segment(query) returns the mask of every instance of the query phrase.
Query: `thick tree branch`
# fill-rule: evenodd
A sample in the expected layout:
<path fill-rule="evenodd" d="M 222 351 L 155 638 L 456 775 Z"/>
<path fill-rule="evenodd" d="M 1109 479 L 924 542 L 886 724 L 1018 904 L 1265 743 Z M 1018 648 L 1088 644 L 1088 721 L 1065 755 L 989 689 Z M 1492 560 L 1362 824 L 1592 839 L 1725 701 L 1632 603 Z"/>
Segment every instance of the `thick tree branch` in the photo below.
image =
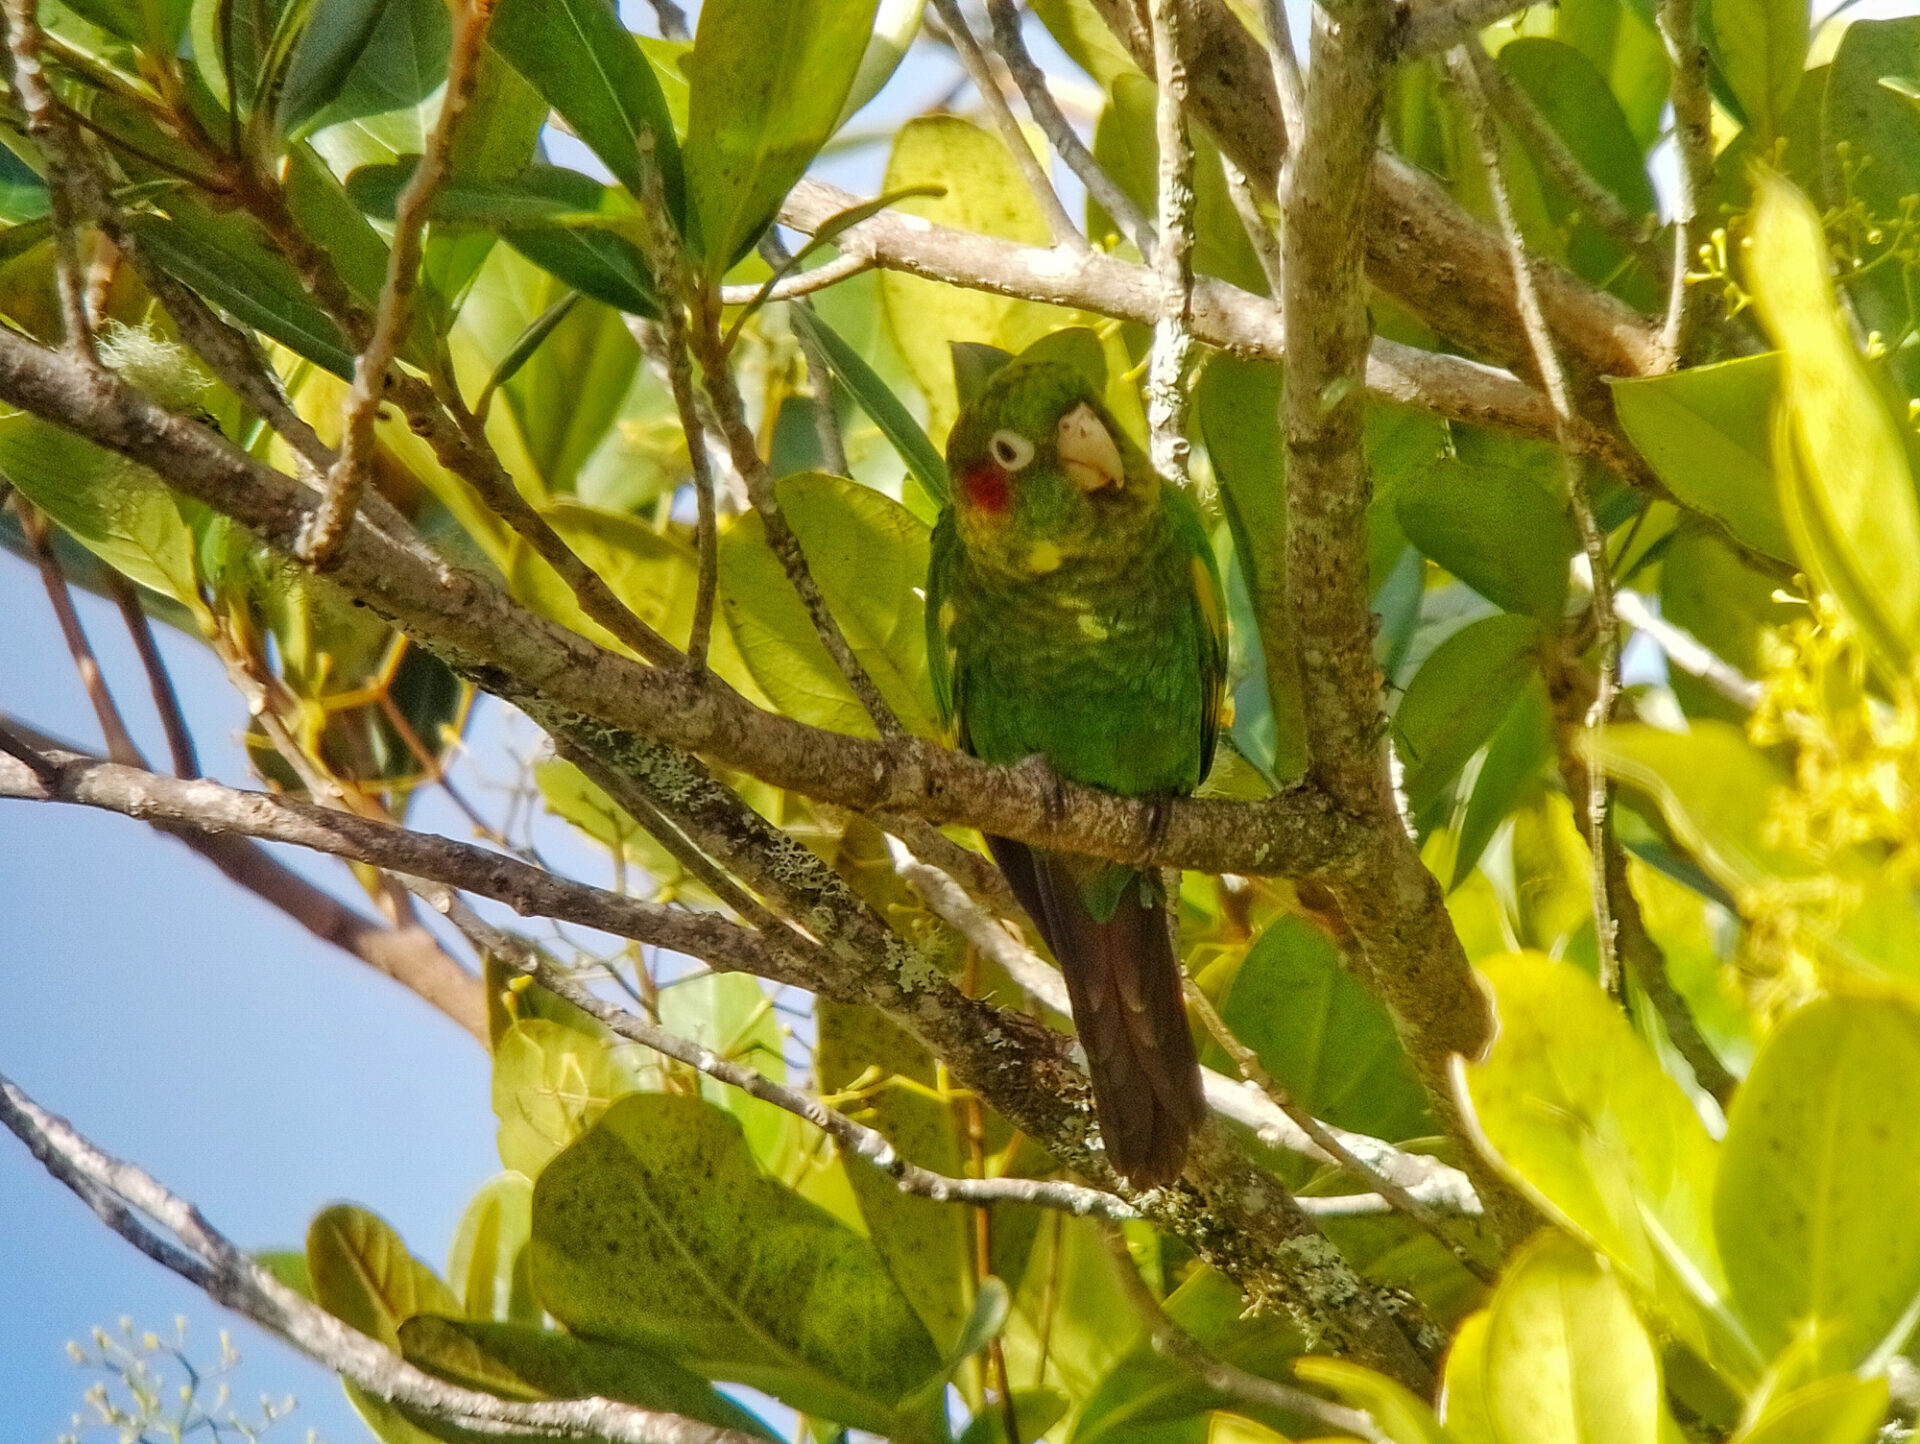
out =
<path fill-rule="evenodd" d="M 835 237 L 844 254 L 885 268 L 992 293 L 1075 308 L 1151 325 L 1160 313 L 1160 290 L 1152 269 L 1109 256 L 1066 257 L 1062 253 L 938 226 L 917 217 L 888 212 L 853 227 Z M 1469 360 L 1375 338 L 1370 348 L 1365 381 L 1372 395 L 1455 420 L 1548 440 L 1555 436 L 1552 408 L 1544 394 L 1507 372 Z M 1239 356 L 1278 361 L 1286 354 L 1286 331 L 1272 301 L 1206 276 L 1194 282 L 1191 328 L 1197 340 Z M 786 199 L 783 222 L 809 233 L 859 200 L 825 183 L 803 180 Z M 1575 442 L 1622 475 L 1664 494 L 1629 448 L 1604 430 L 1582 423 Z"/>
<path fill-rule="evenodd" d="M 486 578 L 404 548 L 368 526 L 348 530 L 332 577 L 334 582 L 485 689 L 557 719 L 571 714 L 583 728 L 627 729 L 676 749 L 707 755 L 772 783 L 864 812 L 901 812 L 1127 862 L 1208 870 L 1323 876 L 1352 867 L 1372 836 L 1372 825 L 1344 814 L 1308 789 L 1295 789 L 1258 804 L 1189 798 L 1161 807 L 1074 785 L 1036 769 L 993 767 L 918 739 L 866 740 L 807 726 L 754 707 L 711 676 L 696 681 L 679 668 L 645 667 L 527 611 Z M 241 520 L 273 548 L 290 554 L 310 493 L 190 419 L 166 411 L 114 376 L 88 375 L 67 357 L 0 331 L 0 398 L 152 467 L 183 493 Z"/>
<path fill-rule="evenodd" d="M 1530 357 L 1509 269 L 1499 237 L 1468 215 L 1437 182 L 1400 158 L 1377 154 L 1365 217 L 1366 264 L 1370 280 L 1439 332 L 1498 365 L 1526 364 Z M 1181 0 L 1188 67 L 1193 79 L 1190 113 L 1217 139 L 1223 151 L 1265 192 L 1275 187 L 1287 145 L 1269 57 L 1223 0 Z M 1651 375 L 1663 366 L 1660 339 L 1655 328 L 1625 304 L 1555 266 L 1541 275 L 1542 302 L 1557 340 L 1581 371 L 1604 375 Z M 1095 8 L 1145 72 L 1152 67 L 1152 42 L 1133 0 L 1091 0 Z M 1499 17 L 1474 18 L 1469 30 Z"/>
<path fill-rule="evenodd" d="M 530 1402 L 509 1401 L 438 1380 L 284 1287 L 209 1222 L 200 1210 L 136 1166 L 106 1155 L 59 1117 L 46 1112 L 12 1082 L 0 1076 L 0 1120 L 58 1180 L 70 1188 L 117 1234 L 224 1305 L 373 1395 L 439 1419 L 497 1434 L 618 1441 L 622 1444 L 762 1444 L 753 1436 L 600 1398 Z M 173 1237 L 160 1235 L 145 1219 L 150 1219 Z"/>
<path fill-rule="evenodd" d="M 1396 57 L 1402 60 L 1411 60 L 1444 51 L 1467 40 L 1486 27 L 1528 8 L 1534 0 L 1423 0 L 1418 4 L 1408 6 L 1397 38 Z"/>

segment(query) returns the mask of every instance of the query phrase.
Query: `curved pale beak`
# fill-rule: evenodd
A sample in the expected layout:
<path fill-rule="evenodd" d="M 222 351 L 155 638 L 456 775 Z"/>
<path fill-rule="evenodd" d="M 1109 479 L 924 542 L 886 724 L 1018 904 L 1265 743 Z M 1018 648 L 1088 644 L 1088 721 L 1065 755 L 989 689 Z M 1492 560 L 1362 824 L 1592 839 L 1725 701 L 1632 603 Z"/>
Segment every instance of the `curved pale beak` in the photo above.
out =
<path fill-rule="evenodd" d="M 1070 479 L 1088 493 L 1119 486 L 1124 482 L 1124 466 L 1120 452 L 1113 438 L 1091 406 L 1083 402 L 1060 419 L 1056 432 L 1056 450 L 1063 468 Z"/>

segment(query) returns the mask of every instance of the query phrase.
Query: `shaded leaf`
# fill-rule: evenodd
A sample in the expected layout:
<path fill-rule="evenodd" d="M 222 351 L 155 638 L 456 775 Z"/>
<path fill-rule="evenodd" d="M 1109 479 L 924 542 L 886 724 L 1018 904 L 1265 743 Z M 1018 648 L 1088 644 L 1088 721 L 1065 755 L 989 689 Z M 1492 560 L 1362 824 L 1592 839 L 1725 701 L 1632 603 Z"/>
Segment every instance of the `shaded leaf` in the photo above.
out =
<path fill-rule="evenodd" d="M 1396 749 L 1406 767 L 1404 785 L 1410 808 L 1418 819 L 1467 762 L 1493 736 L 1539 669 L 1540 624 L 1527 616 L 1497 615 L 1474 622 L 1454 633 L 1433 652 L 1412 679 L 1393 717 Z"/>
<path fill-rule="evenodd" d="M 1577 533 L 1563 503 L 1524 471 L 1499 465 L 1443 460 L 1400 490 L 1395 511 L 1408 540 L 1424 554 L 1501 608 L 1557 624 L 1567 599 L 1569 563 L 1579 544 Z"/>

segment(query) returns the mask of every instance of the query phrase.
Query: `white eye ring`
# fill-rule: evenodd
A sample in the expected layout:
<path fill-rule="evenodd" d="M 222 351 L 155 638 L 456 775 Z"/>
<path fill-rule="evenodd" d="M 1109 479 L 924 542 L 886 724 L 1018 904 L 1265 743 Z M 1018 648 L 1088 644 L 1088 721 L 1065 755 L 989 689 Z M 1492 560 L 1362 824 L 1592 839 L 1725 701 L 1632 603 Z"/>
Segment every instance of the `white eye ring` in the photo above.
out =
<path fill-rule="evenodd" d="M 994 460 L 1008 472 L 1017 472 L 1033 461 L 1034 445 L 1024 437 L 1013 431 L 1003 429 L 995 433 L 990 440 L 989 449 Z"/>

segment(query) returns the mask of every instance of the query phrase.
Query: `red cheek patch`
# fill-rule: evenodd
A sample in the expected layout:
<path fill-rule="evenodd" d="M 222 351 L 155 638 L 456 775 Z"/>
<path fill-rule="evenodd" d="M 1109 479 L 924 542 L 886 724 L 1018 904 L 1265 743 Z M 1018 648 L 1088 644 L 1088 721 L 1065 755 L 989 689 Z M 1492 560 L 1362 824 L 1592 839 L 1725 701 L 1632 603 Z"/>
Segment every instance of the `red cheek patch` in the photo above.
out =
<path fill-rule="evenodd" d="M 961 482 L 967 504 L 976 510 L 997 516 L 1006 512 L 1011 502 L 1010 480 L 1007 473 L 1000 467 L 990 462 L 979 462 L 962 473 Z"/>

